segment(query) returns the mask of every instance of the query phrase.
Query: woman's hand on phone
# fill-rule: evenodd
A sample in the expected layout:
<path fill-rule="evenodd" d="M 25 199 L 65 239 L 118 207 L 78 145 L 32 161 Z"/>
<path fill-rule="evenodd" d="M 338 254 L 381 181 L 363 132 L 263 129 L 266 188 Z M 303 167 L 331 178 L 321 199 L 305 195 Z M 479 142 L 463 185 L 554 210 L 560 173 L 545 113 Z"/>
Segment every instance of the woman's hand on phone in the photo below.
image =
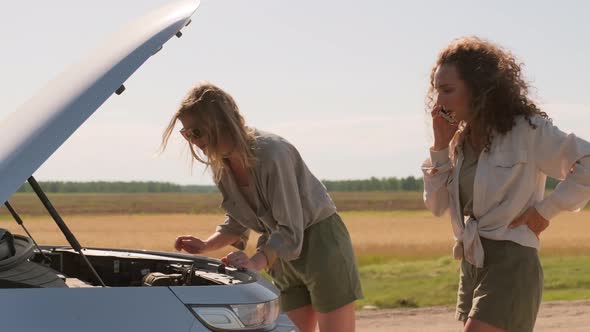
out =
<path fill-rule="evenodd" d="M 442 150 L 448 147 L 450 142 L 458 128 L 458 122 L 451 123 L 440 114 L 443 112 L 443 107 L 440 105 L 436 105 L 431 113 L 432 117 L 434 136 L 434 143 L 433 150 L 437 151 Z"/>

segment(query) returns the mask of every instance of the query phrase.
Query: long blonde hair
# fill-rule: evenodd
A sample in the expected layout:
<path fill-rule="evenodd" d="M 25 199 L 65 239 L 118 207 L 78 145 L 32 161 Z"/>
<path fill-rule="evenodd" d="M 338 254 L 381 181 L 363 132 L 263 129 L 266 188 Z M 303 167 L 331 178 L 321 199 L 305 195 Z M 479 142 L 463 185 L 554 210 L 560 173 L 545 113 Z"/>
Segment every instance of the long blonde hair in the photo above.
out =
<path fill-rule="evenodd" d="M 221 136 L 229 135 L 233 144 L 233 152 L 237 152 L 240 161 L 243 167 L 250 169 L 256 164 L 256 158 L 254 152 L 254 130 L 245 125 L 245 121 L 240 113 L 237 105 L 232 97 L 220 88 L 208 82 L 201 82 L 189 91 L 163 133 L 162 138 L 161 150 L 164 151 L 177 122 L 182 115 L 190 113 L 202 124 L 203 134 L 208 136 L 207 156 L 201 156 L 190 142 L 187 142 L 193 159 L 206 165 L 212 169 L 214 181 L 218 183 L 221 178 L 225 164 L 223 155 L 219 150 L 219 141 Z"/>

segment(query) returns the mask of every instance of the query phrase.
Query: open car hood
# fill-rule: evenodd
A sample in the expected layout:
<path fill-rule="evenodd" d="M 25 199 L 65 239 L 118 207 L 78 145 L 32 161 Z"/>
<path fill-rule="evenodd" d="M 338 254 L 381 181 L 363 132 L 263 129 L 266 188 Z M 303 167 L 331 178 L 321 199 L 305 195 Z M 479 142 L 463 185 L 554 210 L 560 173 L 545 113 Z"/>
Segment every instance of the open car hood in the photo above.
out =
<path fill-rule="evenodd" d="M 151 12 L 127 25 L 115 33 L 81 62 L 69 67 L 14 112 L 0 122 L 0 132 L 3 136 L 0 140 L 0 203 L 5 202 L 73 133 L 81 125 L 151 56 L 157 52 L 165 42 L 174 36 L 190 22 L 190 18 L 199 6 L 199 0 L 182 0 L 167 5 Z"/>

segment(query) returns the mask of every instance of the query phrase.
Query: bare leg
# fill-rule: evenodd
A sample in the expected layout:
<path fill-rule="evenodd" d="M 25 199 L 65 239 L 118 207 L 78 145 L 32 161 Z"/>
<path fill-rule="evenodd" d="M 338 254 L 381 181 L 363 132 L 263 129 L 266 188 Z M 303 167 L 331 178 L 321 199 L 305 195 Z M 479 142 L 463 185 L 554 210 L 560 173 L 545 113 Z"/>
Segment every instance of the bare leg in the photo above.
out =
<path fill-rule="evenodd" d="M 348 304 L 327 313 L 317 313 L 320 330 L 322 332 L 355 332 L 355 308 L 354 303 Z"/>
<path fill-rule="evenodd" d="M 506 331 L 500 328 L 494 326 L 488 323 L 478 320 L 470 318 L 469 318 L 466 323 L 464 328 L 464 332 L 506 332 Z"/>
<path fill-rule="evenodd" d="M 314 332 L 317 324 L 317 313 L 313 309 L 311 305 L 308 305 L 291 311 L 285 312 L 290 319 L 296 326 L 301 332 Z"/>

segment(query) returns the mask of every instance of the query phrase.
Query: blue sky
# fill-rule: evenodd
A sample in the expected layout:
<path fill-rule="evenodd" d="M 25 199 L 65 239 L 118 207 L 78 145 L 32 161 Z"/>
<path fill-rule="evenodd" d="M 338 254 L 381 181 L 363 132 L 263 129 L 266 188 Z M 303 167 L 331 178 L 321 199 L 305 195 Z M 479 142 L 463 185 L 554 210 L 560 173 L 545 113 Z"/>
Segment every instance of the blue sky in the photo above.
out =
<path fill-rule="evenodd" d="M 161 134 L 173 112 L 188 89 L 201 80 L 209 80 L 234 95 L 249 125 L 284 136 L 297 146 L 312 171 L 321 179 L 341 179 L 419 175 L 419 165 L 426 156 L 431 136 L 424 110 L 424 99 L 431 67 L 439 50 L 456 37 L 476 35 L 506 46 L 525 64 L 524 73 L 534 87 L 533 96 L 559 126 L 590 139 L 590 102 L 587 90 L 590 85 L 590 45 L 587 41 L 590 23 L 586 16 L 590 11 L 590 4 L 584 1 L 451 1 L 355 1 L 203 0 L 184 36 L 169 43 L 126 82 L 127 91 L 121 96 L 113 96 L 35 173 L 39 180 L 153 180 L 189 184 L 211 184 L 210 175 L 197 165 L 191 172 L 184 143 L 178 135 L 173 138 L 170 149 L 157 156 Z M 0 14 L 0 38 L 3 42 L 0 82 L 0 119 L 14 110 L 66 67 L 82 58 L 106 37 L 127 22 L 168 1 L 160 0 L 93 1 L 54 0 L 34 3 L 13 1 L 3 4 Z"/>

